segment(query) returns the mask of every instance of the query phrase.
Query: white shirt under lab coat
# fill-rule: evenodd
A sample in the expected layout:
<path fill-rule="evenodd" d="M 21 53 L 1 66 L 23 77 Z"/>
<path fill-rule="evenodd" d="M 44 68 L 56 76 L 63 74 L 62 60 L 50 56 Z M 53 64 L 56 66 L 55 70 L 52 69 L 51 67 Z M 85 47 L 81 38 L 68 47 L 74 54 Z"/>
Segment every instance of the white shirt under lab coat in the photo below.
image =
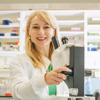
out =
<path fill-rule="evenodd" d="M 11 75 L 10 79 L 11 81 L 10 90 L 14 99 L 15 100 L 66 100 L 65 98 L 57 96 L 49 96 L 48 93 L 48 86 L 46 82 L 45 81 L 44 76 L 46 72 L 46 70 L 48 67 L 51 62 L 50 60 L 45 57 L 43 57 L 43 60 L 46 62 L 47 66 L 46 64 L 46 69 L 44 67 L 43 69 L 35 68 L 32 64 L 29 58 L 25 52 L 24 54 L 20 54 L 18 55 L 11 61 L 10 66 L 10 77 Z M 63 82 L 59 85 L 57 85 L 57 95 L 61 94 L 62 92 L 66 92 L 66 96 L 70 95 L 69 94 L 69 91 L 67 85 L 66 86 L 65 82 Z"/>

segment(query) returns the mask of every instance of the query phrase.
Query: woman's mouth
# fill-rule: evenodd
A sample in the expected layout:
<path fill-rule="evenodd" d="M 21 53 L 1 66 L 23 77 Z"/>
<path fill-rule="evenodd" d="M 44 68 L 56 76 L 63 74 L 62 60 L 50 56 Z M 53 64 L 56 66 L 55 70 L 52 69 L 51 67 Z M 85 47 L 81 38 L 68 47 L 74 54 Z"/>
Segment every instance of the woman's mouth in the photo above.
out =
<path fill-rule="evenodd" d="M 38 41 L 43 41 L 47 38 L 45 37 L 38 37 L 38 39 L 37 37 Z"/>

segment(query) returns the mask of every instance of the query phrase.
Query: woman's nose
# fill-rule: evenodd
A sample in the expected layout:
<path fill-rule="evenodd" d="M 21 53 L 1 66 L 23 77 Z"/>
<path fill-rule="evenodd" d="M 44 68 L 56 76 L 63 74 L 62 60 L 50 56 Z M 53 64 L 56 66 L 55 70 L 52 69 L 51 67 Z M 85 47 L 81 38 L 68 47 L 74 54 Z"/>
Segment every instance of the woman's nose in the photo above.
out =
<path fill-rule="evenodd" d="M 44 34 L 44 29 L 42 28 L 40 28 L 38 34 Z"/>

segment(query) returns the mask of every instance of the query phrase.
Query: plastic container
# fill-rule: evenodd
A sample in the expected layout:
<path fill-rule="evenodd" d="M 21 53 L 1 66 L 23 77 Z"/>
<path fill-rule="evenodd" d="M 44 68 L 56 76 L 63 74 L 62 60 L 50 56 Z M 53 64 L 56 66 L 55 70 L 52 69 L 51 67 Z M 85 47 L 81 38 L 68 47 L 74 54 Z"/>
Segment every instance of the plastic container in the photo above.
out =
<path fill-rule="evenodd" d="M 9 25 L 11 23 L 10 18 L 7 18 L 3 19 L 3 25 Z"/>
<path fill-rule="evenodd" d="M 80 31 L 81 30 L 80 27 L 73 27 L 72 26 L 71 31 Z"/>
<path fill-rule="evenodd" d="M 69 91 L 70 96 L 77 96 L 78 94 L 78 88 L 70 88 Z"/>
<path fill-rule="evenodd" d="M 15 33 L 11 33 L 11 36 L 19 36 Z"/>
<path fill-rule="evenodd" d="M 89 77 L 87 78 L 86 87 L 86 91 L 87 89 L 86 93 L 88 94 L 92 94 L 92 86 L 91 81 L 91 77 Z"/>

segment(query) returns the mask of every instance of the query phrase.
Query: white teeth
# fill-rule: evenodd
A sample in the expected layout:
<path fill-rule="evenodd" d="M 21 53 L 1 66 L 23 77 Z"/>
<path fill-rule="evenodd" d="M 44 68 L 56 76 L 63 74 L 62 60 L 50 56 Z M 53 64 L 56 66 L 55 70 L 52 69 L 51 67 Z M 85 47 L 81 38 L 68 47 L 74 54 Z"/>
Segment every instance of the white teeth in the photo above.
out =
<path fill-rule="evenodd" d="M 45 38 L 36 38 L 39 39 L 47 39 Z"/>

